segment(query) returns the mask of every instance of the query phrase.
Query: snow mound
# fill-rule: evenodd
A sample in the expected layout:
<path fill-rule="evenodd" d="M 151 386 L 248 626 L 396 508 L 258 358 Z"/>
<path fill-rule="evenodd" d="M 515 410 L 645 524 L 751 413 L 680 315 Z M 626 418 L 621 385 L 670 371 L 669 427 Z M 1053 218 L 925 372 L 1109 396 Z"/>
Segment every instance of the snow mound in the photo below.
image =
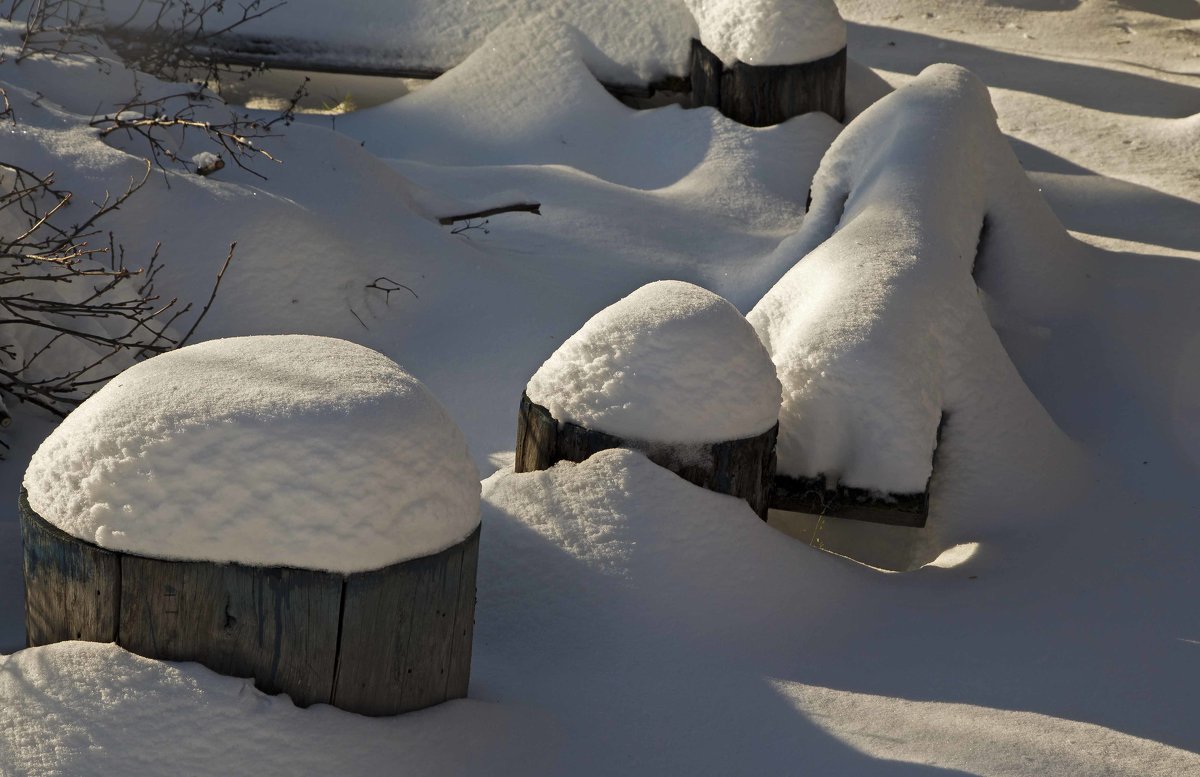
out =
<path fill-rule="evenodd" d="M 986 87 L 964 68 L 938 64 L 864 112 L 833 142 L 814 181 L 812 208 L 799 234 L 780 249 L 802 257 L 747 315 L 775 360 L 784 388 L 779 447 L 779 472 L 797 477 L 824 474 L 852 487 L 895 493 L 915 493 L 926 489 L 939 423 L 946 413 L 948 433 L 995 441 L 1017 429 L 1054 433 L 1054 425 L 1019 377 L 988 316 L 1026 324 L 1072 300 L 1071 241 L 1031 185 L 997 127 Z"/>
<path fill-rule="evenodd" d="M 76 409 L 43 443 L 32 459 L 24 480 L 31 507 L 47 520 L 76 537 L 105 547 L 154 557 L 299 567 L 346 573 L 369 570 L 440 551 L 467 536 L 479 522 L 479 480 L 461 433 L 427 388 L 391 360 L 365 347 L 332 338 L 291 335 L 219 339 L 163 354 L 126 370 Z"/>
<path fill-rule="evenodd" d="M 699 27 L 700 41 L 728 66 L 738 61 L 757 66 L 776 65 L 790 65 L 811 62 L 834 54 L 846 46 L 846 26 L 833 0 L 687 0 Z"/>
<path fill-rule="evenodd" d="M 191 777 L 330 775 L 418 774 L 422 775 L 513 774 L 532 768 L 539 774 L 539 756 L 520 747 L 517 742 L 544 741 L 547 725 L 506 705 L 458 699 L 415 714 L 381 718 L 365 717 L 322 704 L 298 709 L 285 695 L 268 696 L 255 689 L 251 680 L 220 675 L 199 664 L 163 662 L 134 655 L 116 645 L 72 641 L 24 650 L 0 659 L 0 772 L 6 775 L 69 775 L 76 777 L 116 775 L 185 774 Z"/>
<path fill-rule="evenodd" d="M 648 284 L 596 314 L 543 364 L 529 382 L 526 392 L 532 401 L 547 408 L 556 419 L 629 439 L 676 443 L 717 442 L 754 436 L 772 427 L 778 420 L 781 387 L 770 358 L 750 325 L 730 303 L 703 288 L 679 281 L 661 281 Z"/>

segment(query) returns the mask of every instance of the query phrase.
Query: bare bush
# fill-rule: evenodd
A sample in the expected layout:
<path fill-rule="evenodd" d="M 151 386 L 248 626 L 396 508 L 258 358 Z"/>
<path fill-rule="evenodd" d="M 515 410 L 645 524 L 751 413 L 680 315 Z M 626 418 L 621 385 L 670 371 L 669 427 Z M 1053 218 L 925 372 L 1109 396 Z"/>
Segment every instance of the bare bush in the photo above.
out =
<path fill-rule="evenodd" d="M 121 241 L 107 228 L 107 216 L 130 203 L 155 168 L 192 167 L 192 173 L 209 174 L 224 166 L 223 156 L 251 173 L 254 160 L 275 161 L 256 141 L 271 136 L 277 122 L 291 122 L 290 110 L 275 121 L 257 121 L 230 110 L 203 88 L 203 80 L 166 94 L 158 83 L 147 98 L 135 74 L 131 95 L 113 111 L 91 121 L 100 136 L 147 160 L 143 176 L 118 183 L 96 201 L 81 204 L 53 170 L 31 170 L 0 156 L 0 427 L 12 421 L 2 399 L 31 404 L 62 417 L 90 393 L 134 361 L 184 345 L 210 308 L 235 251 L 231 244 L 206 303 L 182 336 L 175 329 L 193 304 L 159 297 L 154 282 L 163 265 L 158 248 L 137 262 L 127 261 Z M 224 10 L 222 0 L 147 0 L 137 7 L 151 10 L 150 24 L 131 17 L 127 30 L 138 22 L 137 33 L 122 37 L 123 26 L 106 23 L 101 0 L 11 0 L 0 7 L 0 17 L 25 23 L 15 65 L 32 58 L 92 57 L 101 70 L 112 72 L 112 56 L 100 33 L 118 41 L 134 67 L 172 80 L 185 73 L 209 78 L 220 71 L 205 50 L 216 37 L 272 9 L 254 1 L 229 23 L 210 29 L 207 19 Z M 0 120 L 16 130 L 21 124 L 0 87 Z M 193 135 L 214 151 L 190 156 L 182 151 Z"/>

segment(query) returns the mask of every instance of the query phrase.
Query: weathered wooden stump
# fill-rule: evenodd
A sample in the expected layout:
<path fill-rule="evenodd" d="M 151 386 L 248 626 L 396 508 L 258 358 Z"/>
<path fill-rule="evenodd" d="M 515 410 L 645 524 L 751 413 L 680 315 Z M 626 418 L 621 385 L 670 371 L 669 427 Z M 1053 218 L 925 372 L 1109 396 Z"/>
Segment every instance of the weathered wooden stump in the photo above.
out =
<path fill-rule="evenodd" d="M 775 446 L 778 429 L 777 425 L 758 435 L 743 439 L 711 443 L 675 444 L 624 439 L 599 431 L 554 419 L 548 409 L 533 402 L 523 392 L 519 409 L 515 469 L 519 473 L 547 469 L 559 461 L 582 462 L 596 452 L 616 448 L 628 448 L 640 451 L 657 464 L 674 472 L 690 482 L 707 489 L 745 499 L 759 516 L 766 520 L 776 465 Z"/>
<path fill-rule="evenodd" d="M 116 643 L 136 654 L 163 660 L 199 662 L 220 673 L 252 679 L 266 693 L 287 693 L 300 707 L 325 702 L 362 715 L 392 715 L 467 695 L 473 634 L 479 527 L 462 541 L 438 553 L 370 571 L 348 575 L 283 567 L 260 567 L 231 563 L 163 560 L 104 549 L 60 531 L 32 510 L 23 489 L 20 504 L 24 551 L 27 645 L 34 646 L 73 639 Z"/>
<path fill-rule="evenodd" d="M 845 46 L 834 54 L 814 61 L 789 65 L 754 66 L 739 61 L 728 67 L 698 40 L 693 39 L 691 54 L 692 105 L 715 107 L 725 116 L 747 126 L 769 126 L 808 112 L 823 111 L 841 123 L 845 117 L 845 92 L 847 57 Z"/>

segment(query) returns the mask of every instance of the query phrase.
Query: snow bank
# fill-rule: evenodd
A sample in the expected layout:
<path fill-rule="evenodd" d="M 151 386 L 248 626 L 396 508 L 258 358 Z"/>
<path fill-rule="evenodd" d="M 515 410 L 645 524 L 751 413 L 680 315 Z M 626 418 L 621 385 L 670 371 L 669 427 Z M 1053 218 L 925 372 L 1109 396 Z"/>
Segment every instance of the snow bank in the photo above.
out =
<path fill-rule="evenodd" d="M 467 536 L 479 522 L 479 479 L 459 429 L 423 385 L 383 355 L 346 341 L 310 336 L 269 336 L 210 341 L 159 356 L 129 368 L 86 401 L 45 440 L 32 459 L 24 480 L 33 510 L 68 533 L 104 547 L 157 557 L 322 569 L 345 573 L 364 571 L 440 551 Z"/>
<path fill-rule="evenodd" d="M 404 0 L 360 0 L 352 4 L 326 2 L 322 0 L 291 0 L 284 6 L 236 29 L 236 33 L 285 43 L 298 50 L 333 51 L 341 58 L 365 65 L 397 65 L 443 71 L 456 66 L 482 46 L 488 35 L 505 24 L 538 16 L 578 28 L 594 45 L 587 64 L 598 79 L 618 83 L 643 83 L 687 73 L 690 41 L 696 34 L 696 24 L 682 0 Z M 141 9 L 132 24 L 149 24 L 159 9 L 143 8 L 137 0 L 107 0 L 105 7 L 110 19 L 127 20 Z M 209 13 L 210 27 L 218 20 L 228 24 L 241 16 L 241 8 L 230 6 L 223 14 Z"/>
<path fill-rule="evenodd" d="M 546 407 L 556 419 L 629 439 L 677 443 L 717 442 L 754 436 L 772 427 L 779 417 L 780 385 L 771 360 L 749 324 L 729 302 L 697 286 L 679 281 L 660 281 L 646 285 L 596 314 L 546 361 L 530 380 L 526 392 L 531 400 Z"/>
<path fill-rule="evenodd" d="M 995 427 L 999 418 L 1009 427 L 1049 430 L 1054 425 L 1023 384 L 992 327 L 987 314 L 1029 322 L 1070 301 L 1075 283 L 1068 237 L 1024 175 L 995 122 L 986 87 L 965 69 L 939 64 L 865 111 L 832 144 L 814 181 L 812 208 L 799 234 L 780 250 L 803 258 L 761 299 L 748 316 L 772 355 L 784 386 L 778 471 L 795 476 L 829 475 L 848 486 L 893 493 L 916 493 L 926 489 L 940 417 L 947 413 L 948 433 L 985 436 L 1011 433 Z"/>
<path fill-rule="evenodd" d="M 431 775 L 551 773 L 522 743 L 545 740 L 551 725 L 511 706 L 458 699 L 415 714 L 381 718 L 365 717 L 325 705 L 297 708 L 284 696 L 268 696 L 255 689 L 251 680 L 222 676 L 197 663 L 167 663 L 134 655 L 113 644 L 64 642 L 0 657 L 0 773 L 7 775 L 69 775 L 73 777 L 176 774 L 205 777 L 251 774 L 258 776 L 419 774 Z"/>
<path fill-rule="evenodd" d="M 686 0 L 698 23 L 700 41 L 728 66 L 738 61 L 757 66 L 798 64 L 814 61 L 834 54 L 846 45 L 846 25 L 832 0 Z"/>

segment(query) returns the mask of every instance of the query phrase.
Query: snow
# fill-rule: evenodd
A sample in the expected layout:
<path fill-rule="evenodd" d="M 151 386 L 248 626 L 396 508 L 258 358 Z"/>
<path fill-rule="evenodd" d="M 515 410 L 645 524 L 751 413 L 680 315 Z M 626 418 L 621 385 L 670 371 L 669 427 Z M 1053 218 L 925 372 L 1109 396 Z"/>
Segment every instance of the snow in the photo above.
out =
<path fill-rule="evenodd" d="M 804 540 L 784 535 L 736 500 L 699 490 L 627 453 L 525 475 L 510 474 L 516 399 L 538 366 L 599 309 L 664 277 L 697 283 L 747 312 L 796 262 L 806 196 L 820 158 L 842 127 L 818 114 L 760 130 L 736 126 L 710 109 L 629 111 L 593 83 L 583 60 L 596 55 L 568 26 L 482 21 L 445 47 L 463 66 L 394 102 L 345 116 L 304 118 L 263 144 L 283 163 L 261 166 L 266 182 L 232 166 L 207 179 L 183 170 L 153 175 L 140 195 L 109 222 L 133 261 L 163 241 L 163 299 L 204 300 L 232 240 L 238 251 L 198 338 L 297 332 L 350 339 L 395 359 L 439 396 L 465 434 L 486 481 L 471 698 L 389 720 L 372 720 L 320 706 L 302 710 L 193 665 L 139 660 L 111 646 L 66 645 L 25 651 L 17 500 L 0 514 L 0 591 L 0 683 L 0 772 L 19 774 L 192 773 L 382 773 L 525 775 L 791 773 L 799 763 L 814 774 L 1175 775 L 1199 772 L 1195 669 L 1200 628 L 1196 606 L 1200 447 L 1200 311 L 1196 305 L 1200 179 L 1196 178 L 1195 20 L 1171 17 L 1169 0 L 1122 2 L 840 0 L 849 40 L 849 103 L 855 116 L 939 61 L 965 65 L 987 85 L 1000 129 L 1027 173 L 989 162 L 989 198 L 1007 194 L 1019 229 L 1002 229 L 975 328 L 962 332 L 967 344 L 988 324 L 1003 347 L 957 363 L 995 369 L 1001 400 L 1022 394 L 1009 365 L 1046 415 L 1008 417 L 983 390 L 947 420 L 927 530 L 820 521 Z M 88 121 L 122 106 L 133 76 L 82 57 L 13 61 L 20 38 L 0 26 L 0 80 L 21 123 L 3 130 L 5 159 L 56 175 L 82 205 L 142 174 L 141 147 L 122 138 L 98 139 Z M 315 15 L 266 21 L 295 33 L 326 28 L 371 47 L 394 32 L 351 13 L 385 5 L 306 3 Z M 15 496 L 26 463 L 55 421 L 12 401 L 0 490 Z M 835 550 L 862 559 L 863 537 L 902 548 L 904 574 L 885 573 L 817 550 L 839 532 L 853 535 Z M 530 199 L 542 202 L 542 215 L 500 214 L 481 231 L 452 235 L 435 218 Z M 655 68 L 685 52 L 672 36 L 648 47 Z M 386 295 L 367 286 L 381 275 L 414 289 Z M 190 141 L 180 158 L 214 148 Z M 630 42 L 653 26 L 626 29 Z"/>
<path fill-rule="evenodd" d="M 1037 552 L 1017 538 L 990 546 L 964 567 L 886 576 L 787 540 L 756 517 L 743 501 L 697 488 L 631 451 L 615 450 L 532 474 L 499 473 L 486 480 L 471 698 L 390 719 L 367 719 L 319 704 L 304 711 L 198 666 L 139 659 L 112 645 L 73 643 L 30 649 L 0 660 L 0 740 L 14 772 L 84 775 L 178 770 L 201 777 L 244 771 L 248 763 L 260 774 L 413 772 L 423 774 L 758 774 L 802 762 L 812 773 L 848 775 L 1022 774 L 1174 776 L 1200 769 L 1200 757 L 1178 742 L 1194 741 L 1188 690 L 1144 685 L 1190 668 L 1195 651 L 1163 634 L 1114 632 L 1105 619 L 1156 591 L 1152 581 L 1119 562 L 1089 580 L 1072 579 L 1082 567 L 1051 562 L 1057 551 Z M 1135 672 L 1113 672 L 1123 657 L 1153 657 Z"/>
<path fill-rule="evenodd" d="M 45 440 L 33 456 L 24 479 L 31 507 L 43 518 L 74 536 L 107 548 L 153 557 L 306 568 L 348 573 L 369 570 L 443 550 L 466 537 L 478 523 L 478 476 L 459 430 L 424 385 L 383 355 L 347 341 L 309 336 L 263 336 L 214 340 L 163 354 L 129 368 L 84 402 Z"/>
<path fill-rule="evenodd" d="M 833 55 L 846 45 L 846 26 L 833 0 L 686 0 L 698 23 L 700 41 L 728 66 L 738 61 L 757 66 L 788 65 L 810 62 Z"/>
<path fill-rule="evenodd" d="M 717 442 L 756 436 L 777 424 L 780 406 L 780 385 L 772 362 L 752 328 L 731 304 L 711 292 L 681 281 L 659 281 L 645 286 L 600 311 L 556 350 L 532 377 L 525 391 L 532 401 L 547 408 L 560 423 L 572 423 L 627 439 L 672 443 Z"/>
<path fill-rule="evenodd" d="M 530 23 L 539 18 L 543 24 L 567 24 L 593 43 L 586 55 L 586 65 L 599 79 L 616 84 L 643 84 L 687 73 L 691 39 L 697 36 L 696 23 L 683 0 L 407 0 L 401 4 L 390 0 L 360 0 L 352 4 L 331 4 L 322 0 L 289 0 L 287 5 L 237 28 L 236 33 L 252 38 L 267 33 L 275 40 L 284 39 L 297 51 L 336 52 L 337 58 L 365 65 L 400 65 L 407 69 L 450 70 L 484 45 L 485 39 L 496 30 L 514 22 Z M 148 24 L 160 12 L 133 0 L 108 0 L 104 6 L 109 19 Z M 242 17 L 241 7 L 230 6 L 223 15 L 212 14 L 214 19 L 230 23 Z"/>
<path fill-rule="evenodd" d="M 192 156 L 191 161 L 195 169 L 199 171 L 210 171 L 216 169 L 218 164 L 223 164 L 223 161 L 219 155 L 208 151 L 203 151 Z"/>
<path fill-rule="evenodd" d="M 791 476 L 825 476 L 851 487 L 889 493 L 925 492 L 943 412 L 949 417 L 944 436 L 991 436 L 1002 419 L 1031 435 L 1054 439 L 1055 425 L 1021 381 L 988 319 L 989 306 L 993 316 L 1032 316 L 1053 305 L 1060 308 L 1072 302 L 1072 249 L 1064 232 L 1037 197 L 997 128 L 985 86 L 965 69 L 938 64 L 863 112 L 830 147 L 814 180 L 812 208 L 801 231 L 779 249 L 802 258 L 747 316 L 772 354 L 784 386 L 778 471 Z M 988 230 L 979 242 L 985 216 Z"/>

